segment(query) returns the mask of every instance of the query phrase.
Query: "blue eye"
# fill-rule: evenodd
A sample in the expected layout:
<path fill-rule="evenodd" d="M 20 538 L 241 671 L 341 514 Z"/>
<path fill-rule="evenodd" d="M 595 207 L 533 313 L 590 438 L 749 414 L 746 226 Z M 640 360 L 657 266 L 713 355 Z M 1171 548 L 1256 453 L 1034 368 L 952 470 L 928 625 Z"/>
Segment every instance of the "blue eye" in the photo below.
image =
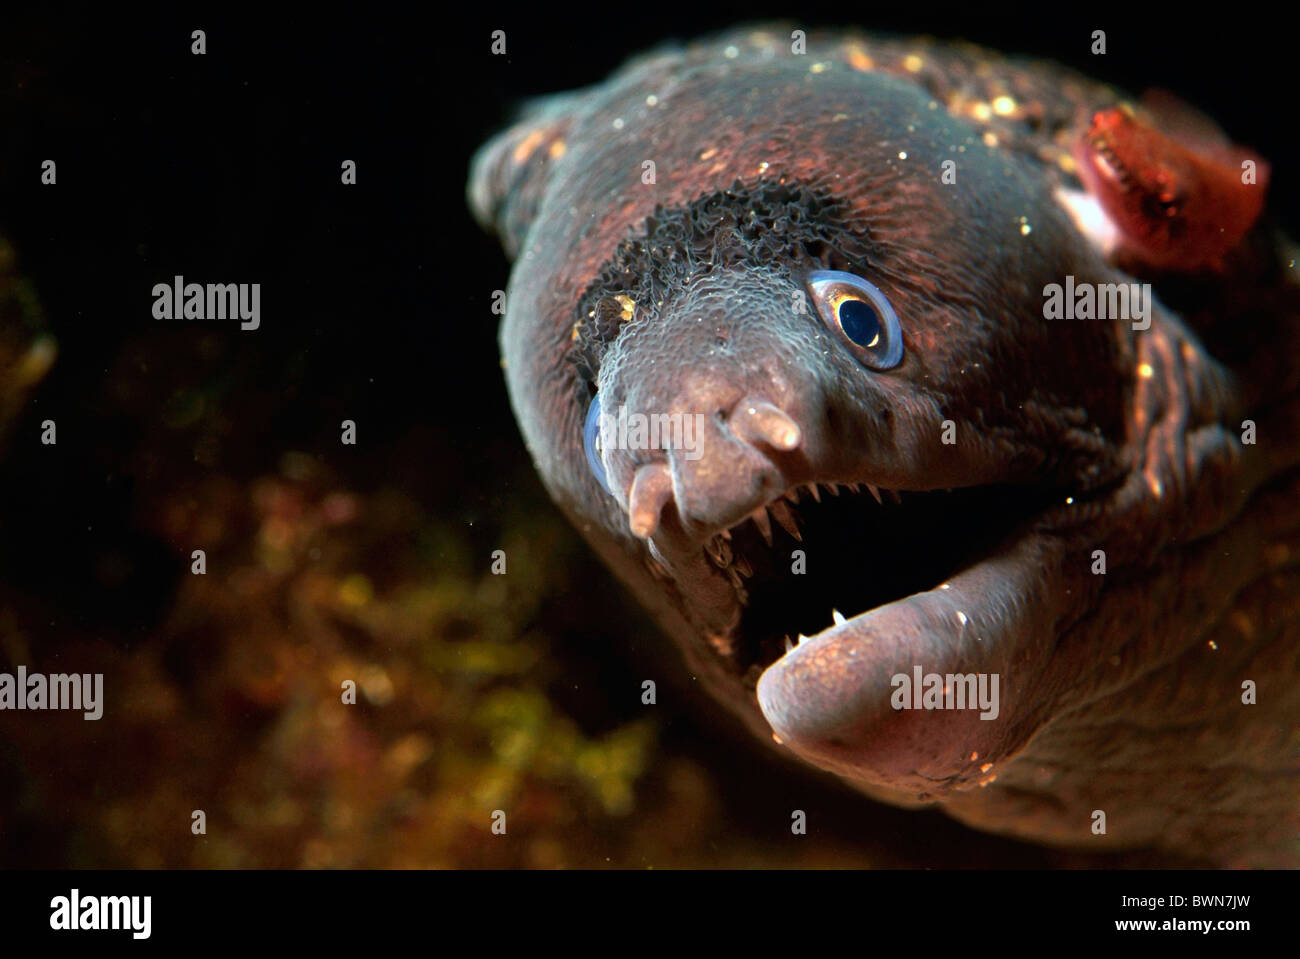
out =
<path fill-rule="evenodd" d="M 584 447 L 589 468 L 602 487 L 609 489 L 599 447 L 601 406 L 598 395 L 592 399 L 585 421 L 583 435 Z"/>
<path fill-rule="evenodd" d="M 839 271 L 814 271 L 807 276 L 807 284 L 823 322 L 831 329 L 863 365 L 880 372 L 897 366 L 903 359 L 903 341 L 900 322 L 886 295 L 873 284 L 855 275 Z"/>

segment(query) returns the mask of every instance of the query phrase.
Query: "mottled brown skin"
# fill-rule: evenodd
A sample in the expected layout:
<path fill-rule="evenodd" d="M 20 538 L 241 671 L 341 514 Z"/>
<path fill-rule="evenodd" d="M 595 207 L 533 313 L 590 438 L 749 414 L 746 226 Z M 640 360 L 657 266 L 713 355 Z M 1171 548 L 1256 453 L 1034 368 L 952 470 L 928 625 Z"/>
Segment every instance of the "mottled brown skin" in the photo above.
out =
<path fill-rule="evenodd" d="M 748 30 L 635 60 L 600 87 L 541 103 L 478 155 L 470 201 L 515 259 L 501 339 L 512 403 L 538 469 L 556 502 L 679 644 L 695 677 L 761 735 L 885 802 L 941 805 L 960 820 L 991 831 L 1098 850 L 1142 845 L 1231 865 L 1297 863 L 1300 846 L 1300 568 L 1300 424 L 1297 289 L 1288 246 L 1263 222 L 1216 274 L 1168 277 L 1147 263 L 1112 263 L 1056 200 L 1058 187 L 1079 189 L 1069 157 L 1087 117 L 1118 102 L 1116 92 L 1047 64 L 1006 61 L 974 48 L 833 34 L 809 37 L 807 55 L 792 55 L 788 29 Z M 944 490 L 1009 489 L 1001 537 L 945 579 L 872 608 L 850 594 L 837 603 L 851 618 L 829 629 L 830 609 L 803 628 L 813 638 L 784 655 L 757 646 L 734 571 L 708 557 L 704 546 L 786 491 L 812 483 L 874 483 L 926 508 Z M 887 373 L 865 369 L 809 314 L 790 308 L 810 269 L 848 269 L 885 289 L 903 325 L 905 360 Z M 710 412 L 698 460 L 673 451 L 603 451 L 613 496 L 599 484 L 583 457 L 582 421 L 595 391 L 603 402 L 648 412 Z M 1123 320 L 1045 321 L 1042 290 L 1072 273 L 1078 283 L 1129 282 L 1120 265 L 1157 287 L 1149 331 Z M 999 674 L 1001 714 L 892 709 L 890 675 L 925 671 Z M 798 443 L 785 449 L 745 417 L 760 405 L 798 425 Z M 890 556 L 817 554 L 809 542 L 809 571 L 859 563 L 865 578 Z M 630 531 L 629 510 L 656 517 L 649 536 Z M 608 308 L 616 294 L 636 303 L 631 320 Z M 1258 704 L 1242 704 L 1243 681 L 1256 683 Z M 1256 422 L 1257 443 L 1242 443 L 1244 419 Z M 956 183 L 942 183 L 943 161 L 955 161 Z M 957 442 L 941 443 L 944 420 L 955 423 Z M 1106 574 L 1094 574 L 1095 550 L 1105 550 Z M 655 162 L 656 182 L 642 182 L 645 160 Z M 1094 833 L 1094 810 L 1105 812 L 1105 835 Z M 881 509 L 864 495 L 853 508 Z"/>

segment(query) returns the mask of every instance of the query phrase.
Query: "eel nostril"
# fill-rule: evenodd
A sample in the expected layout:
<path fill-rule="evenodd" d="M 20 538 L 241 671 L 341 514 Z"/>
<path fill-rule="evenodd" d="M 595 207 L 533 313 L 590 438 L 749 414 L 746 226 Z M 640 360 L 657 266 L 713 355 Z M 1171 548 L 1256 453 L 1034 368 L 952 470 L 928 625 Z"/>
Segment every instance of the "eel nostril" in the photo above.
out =
<path fill-rule="evenodd" d="M 672 497 L 672 481 L 670 468 L 664 462 L 660 461 L 641 466 L 636 472 L 628 498 L 629 527 L 634 535 L 643 539 L 649 539 L 657 529 L 663 508 Z"/>
<path fill-rule="evenodd" d="M 788 452 L 797 448 L 802 442 L 802 431 L 796 422 L 782 410 L 765 400 L 747 397 L 737 404 L 730 419 L 730 426 L 734 434 L 750 443 L 763 443 L 777 450 Z"/>

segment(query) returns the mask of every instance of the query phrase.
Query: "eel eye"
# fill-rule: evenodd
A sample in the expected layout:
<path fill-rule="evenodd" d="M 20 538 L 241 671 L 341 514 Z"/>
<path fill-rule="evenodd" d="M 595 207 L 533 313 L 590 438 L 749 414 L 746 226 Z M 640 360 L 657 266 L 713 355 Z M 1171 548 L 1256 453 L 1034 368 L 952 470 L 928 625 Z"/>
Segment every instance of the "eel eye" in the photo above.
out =
<path fill-rule="evenodd" d="M 583 439 L 587 462 L 594 476 L 605 490 L 609 489 L 601 456 L 600 441 L 601 408 L 598 394 L 592 400 L 584 424 Z"/>
<path fill-rule="evenodd" d="M 838 271 L 814 271 L 808 275 L 807 284 L 823 322 L 834 332 L 864 366 L 879 371 L 891 369 L 899 364 L 903 357 L 903 340 L 898 317 L 883 292 L 873 284 L 852 274 Z"/>

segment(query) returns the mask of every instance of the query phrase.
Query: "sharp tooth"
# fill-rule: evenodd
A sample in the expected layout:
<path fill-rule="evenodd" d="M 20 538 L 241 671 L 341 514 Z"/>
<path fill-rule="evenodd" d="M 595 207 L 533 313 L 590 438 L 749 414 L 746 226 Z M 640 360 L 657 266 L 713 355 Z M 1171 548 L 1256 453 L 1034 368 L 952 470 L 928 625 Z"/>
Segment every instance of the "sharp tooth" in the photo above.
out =
<path fill-rule="evenodd" d="M 752 566 L 745 557 L 739 554 L 735 554 L 733 558 L 733 567 L 743 576 L 748 577 L 753 575 L 753 570 Z"/>
<path fill-rule="evenodd" d="M 883 502 L 879 491 L 877 487 L 871 484 L 866 484 L 868 489 L 879 505 Z"/>
<path fill-rule="evenodd" d="M 838 497 L 840 495 L 839 490 L 838 484 L 831 483 L 827 485 L 828 489 L 831 494 Z"/>
<path fill-rule="evenodd" d="M 896 490 L 886 490 L 886 494 L 894 504 L 901 504 L 901 496 Z"/>
<path fill-rule="evenodd" d="M 766 508 L 761 508 L 752 514 L 752 519 L 769 547 L 773 545 L 771 525 Z"/>
<path fill-rule="evenodd" d="M 797 638 L 798 644 L 801 645 L 808 641 L 810 638 L 800 633 Z"/>
<path fill-rule="evenodd" d="M 796 487 L 784 494 L 785 498 L 793 504 L 798 506 L 799 500 L 798 491 Z"/>
<path fill-rule="evenodd" d="M 720 537 L 714 537 L 706 546 L 706 551 L 716 566 L 724 568 L 731 564 L 733 553 L 730 544 Z"/>
<path fill-rule="evenodd" d="M 808 486 L 809 491 L 815 501 L 820 503 L 821 499 L 819 490 L 817 484 L 811 482 Z"/>
<path fill-rule="evenodd" d="M 833 621 L 836 626 L 844 624 L 848 620 L 837 610 L 833 609 L 832 612 Z"/>
<path fill-rule="evenodd" d="M 776 501 L 768 507 L 772 515 L 785 531 L 795 539 L 801 542 L 802 538 L 798 528 L 797 523 L 790 511 L 782 501 Z"/>
<path fill-rule="evenodd" d="M 670 569 L 671 565 L 653 540 L 645 540 L 649 552 L 653 560 L 666 570 Z"/>
<path fill-rule="evenodd" d="M 855 494 L 861 492 L 860 484 L 854 483 L 846 484 L 848 489 Z"/>
<path fill-rule="evenodd" d="M 784 639 L 785 652 L 788 653 L 794 648 L 795 648 L 788 636 L 785 636 Z"/>
<path fill-rule="evenodd" d="M 725 529 L 720 532 L 720 534 L 726 541 L 730 542 L 732 539 L 732 534 L 729 529 Z"/>

